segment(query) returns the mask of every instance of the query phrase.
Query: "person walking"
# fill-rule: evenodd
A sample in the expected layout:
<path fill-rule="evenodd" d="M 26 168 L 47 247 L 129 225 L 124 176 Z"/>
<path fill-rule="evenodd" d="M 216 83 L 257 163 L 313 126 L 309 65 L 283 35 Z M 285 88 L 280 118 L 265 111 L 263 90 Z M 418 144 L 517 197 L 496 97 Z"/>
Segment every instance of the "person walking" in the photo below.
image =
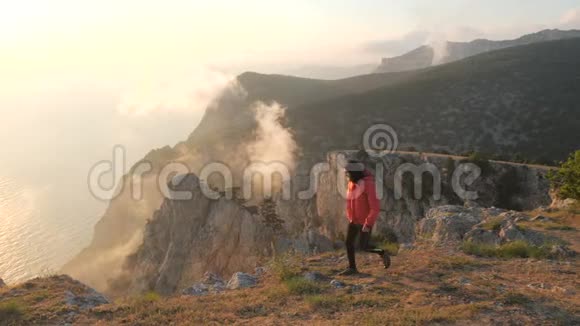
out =
<path fill-rule="evenodd" d="M 348 185 L 346 203 L 346 213 L 349 223 L 345 242 L 349 264 L 348 268 L 340 273 L 340 275 L 353 275 L 358 273 L 355 257 L 355 242 L 358 237 L 359 241 L 359 248 L 363 251 L 376 254 L 380 256 L 385 269 L 390 266 L 390 257 L 385 250 L 373 246 L 370 242 L 372 228 L 377 218 L 380 211 L 380 203 L 376 193 L 375 182 L 374 176 L 365 168 L 363 163 L 355 160 L 349 160 L 345 167 L 345 172 L 348 179 Z"/>

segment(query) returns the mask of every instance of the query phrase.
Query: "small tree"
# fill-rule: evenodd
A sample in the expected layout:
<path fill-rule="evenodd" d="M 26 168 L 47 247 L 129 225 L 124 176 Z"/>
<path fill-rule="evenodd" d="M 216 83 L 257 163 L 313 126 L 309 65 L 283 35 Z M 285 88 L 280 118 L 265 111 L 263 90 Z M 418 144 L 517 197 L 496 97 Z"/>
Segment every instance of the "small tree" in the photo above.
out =
<path fill-rule="evenodd" d="M 555 171 L 551 171 L 548 173 L 548 177 L 551 181 L 553 186 L 557 191 L 558 197 L 565 198 L 580 199 L 580 149 L 571 154 L 567 161 L 562 163 L 560 167 Z"/>

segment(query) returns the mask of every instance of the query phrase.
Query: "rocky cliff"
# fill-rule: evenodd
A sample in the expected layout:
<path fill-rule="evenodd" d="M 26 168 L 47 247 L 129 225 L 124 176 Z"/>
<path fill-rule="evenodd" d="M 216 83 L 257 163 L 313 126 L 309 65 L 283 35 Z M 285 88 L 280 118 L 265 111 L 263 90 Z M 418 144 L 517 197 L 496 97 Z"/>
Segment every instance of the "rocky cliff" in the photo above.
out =
<path fill-rule="evenodd" d="M 268 256 L 271 252 L 272 231 L 260 217 L 234 201 L 223 198 L 212 200 L 202 194 L 198 177 L 188 173 L 174 190 L 191 192 L 191 198 L 186 200 L 171 198 L 167 198 L 146 225 L 142 243 L 134 253 L 128 257 L 122 274 L 115 282 L 115 291 L 141 292 L 151 290 L 164 294 L 173 293 L 179 288 L 183 289 L 199 278 L 208 270 L 221 275 L 228 275 L 239 270 L 253 270 L 261 256 Z"/>
<path fill-rule="evenodd" d="M 374 233 L 381 238 L 395 237 L 398 242 L 409 243 L 415 239 L 415 226 L 430 208 L 445 204 L 465 204 L 453 189 L 451 175 L 463 163 L 468 163 L 465 158 L 433 154 L 401 153 L 372 157 L 361 151 L 337 151 L 328 154 L 328 170 L 313 180 L 297 173 L 290 182 L 294 183 L 291 199 L 285 199 L 279 196 L 273 200 L 265 200 L 253 209 L 241 200 L 224 198 L 210 199 L 202 194 L 197 177 L 189 173 L 180 184 L 178 189 L 192 192 L 191 200 L 167 198 L 146 225 L 142 245 L 126 260 L 124 274 L 113 282 L 115 291 L 143 292 L 150 290 L 165 294 L 183 290 L 198 280 L 208 271 L 226 277 L 237 271 L 252 271 L 262 258 L 290 250 L 307 253 L 330 250 L 341 245 L 347 224 L 344 213 L 344 200 L 341 194 L 345 186 L 340 160 L 351 158 L 362 159 L 376 175 L 384 196 L 381 202 L 382 211 Z M 467 200 L 466 205 L 499 206 L 505 208 L 531 209 L 550 204 L 548 181 L 544 178 L 547 168 L 496 162 L 475 162 L 482 165 L 482 176 L 466 187 L 471 191 L 476 191 L 479 197 Z M 417 199 L 411 175 L 403 176 L 401 198 L 394 198 L 396 174 L 404 164 L 418 166 L 430 164 L 441 174 L 441 195 L 438 199 L 432 188 L 438 177 L 423 176 L 422 197 Z M 317 192 L 309 196 L 299 195 L 309 182 L 317 182 Z"/>

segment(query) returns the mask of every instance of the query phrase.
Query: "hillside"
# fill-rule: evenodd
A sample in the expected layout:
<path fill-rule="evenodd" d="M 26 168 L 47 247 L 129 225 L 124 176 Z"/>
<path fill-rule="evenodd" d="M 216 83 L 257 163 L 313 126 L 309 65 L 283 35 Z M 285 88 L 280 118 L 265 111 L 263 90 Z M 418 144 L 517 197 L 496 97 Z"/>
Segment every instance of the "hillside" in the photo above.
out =
<path fill-rule="evenodd" d="M 433 65 L 457 61 L 468 57 L 487 52 L 512 47 L 547 41 L 580 37 L 580 31 L 576 30 L 563 31 L 555 29 L 556 30 L 545 30 L 532 34 L 528 34 L 513 40 L 506 40 L 496 41 L 484 39 L 479 39 L 469 42 L 445 42 L 435 48 L 428 45 L 424 45 L 400 56 L 389 58 L 383 58 L 381 64 L 375 71 L 379 73 L 405 71 L 425 68 Z"/>
<path fill-rule="evenodd" d="M 295 130 L 299 143 L 310 150 L 327 150 L 346 145 L 356 146 L 366 128 L 375 123 L 386 122 L 397 131 L 402 146 L 411 146 L 424 151 L 443 149 L 451 153 L 460 153 L 472 150 L 509 156 L 519 153 L 528 158 L 545 161 L 561 160 L 578 147 L 580 130 L 580 39 L 570 39 L 510 48 L 483 54 L 460 61 L 423 70 L 403 82 L 362 93 L 340 97 L 296 108 L 288 112 L 288 125 Z"/>
<path fill-rule="evenodd" d="M 533 258 L 485 258 L 465 254 L 455 247 L 438 244 L 424 238 L 408 248 L 401 248 L 392 259 L 392 267 L 385 271 L 374 256 L 359 254 L 358 259 L 361 274 L 357 276 L 336 276 L 346 263 L 346 258 L 342 250 L 307 256 L 287 255 L 264 263 L 264 268 L 257 269 L 257 283 L 252 287 L 229 290 L 216 285 L 221 281 L 208 274 L 206 281 L 216 288 L 197 287 L 199 292 L 163 297 L 153 292 L 107 300 L 76 281 L 64 276 L 45 277 L 0 289 L 0 325 L 64 324 L 130 325 L 205 324 L 243 324 L 278 325 L 282 324 L 319 325 L 351 325 L 358 322 L 367 325 L 425 325 L 432 324 L 461 325 L 477 323 L 481 325 L 520 324 L 573 325 L 579 323 L 580 303 L 578 299 L 578 258 L 552 260 Z M 529 227 L 566 239 L 578 251 L 580 244 L 577 228 L 580 227 L 578 211 L 553 210 L 549 212 L 529 212 L 530 217 L 540 213 L 562 225 L 569 226 L 567 230 L 546 231 L 546 225 L 541 222 L 521 222 Z"/>
<path fill-rule="evenodd" d="M 215 110 L 208 111 L 199 127 L 191 135 L 187 143 L 192 150 L 209 146 L 214 142 L 232 145 L 252 132 L 253 117 L 246 109 L 255 101 L 275 101 L 288 108 L 286 125 L 295 132 L 300 147 L 307 152 L 319 152 L 321 158 L 326 151 L 348 147 L 358 148 L 364 130 L 375 123 L 382 122 L 389 124 L 397 131 L 403 148 L 413 148 L 424 151 L 443 150 L 450 153 L 457 154 L 475 150 L 503 156 L 507 159 L 519 154 L 527 158 L 547 163 L 563 159 L 578 146 L 580 118 L 580 74 L 580 38 L 540 43 L 485 53 L 453 63 L 411 72 L 364 75 L 336 81 L 325 81 L 284 76 L 243 73 L 237 80 L 249 96 L 242 100 L 226 95 L 219 100 Z M 220 135 L 224 130 L 233 136 Z"/>

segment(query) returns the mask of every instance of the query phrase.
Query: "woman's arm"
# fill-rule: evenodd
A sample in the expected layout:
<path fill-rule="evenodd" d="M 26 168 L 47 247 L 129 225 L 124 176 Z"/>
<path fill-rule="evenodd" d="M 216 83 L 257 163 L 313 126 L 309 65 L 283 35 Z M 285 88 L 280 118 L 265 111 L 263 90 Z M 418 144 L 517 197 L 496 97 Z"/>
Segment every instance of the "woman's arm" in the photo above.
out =
<path fill-rule="evenodd" d="M 377 196 L 376 191 L 376 186 L 373 178 L 369 178 L 365 180 L 365 185 L 364 185 L 369 207 L 369 212 L 365 220 L 364 229 L 369 230 L 375 223 L 378 216 L 380 212 L 380 202 Z"/>

